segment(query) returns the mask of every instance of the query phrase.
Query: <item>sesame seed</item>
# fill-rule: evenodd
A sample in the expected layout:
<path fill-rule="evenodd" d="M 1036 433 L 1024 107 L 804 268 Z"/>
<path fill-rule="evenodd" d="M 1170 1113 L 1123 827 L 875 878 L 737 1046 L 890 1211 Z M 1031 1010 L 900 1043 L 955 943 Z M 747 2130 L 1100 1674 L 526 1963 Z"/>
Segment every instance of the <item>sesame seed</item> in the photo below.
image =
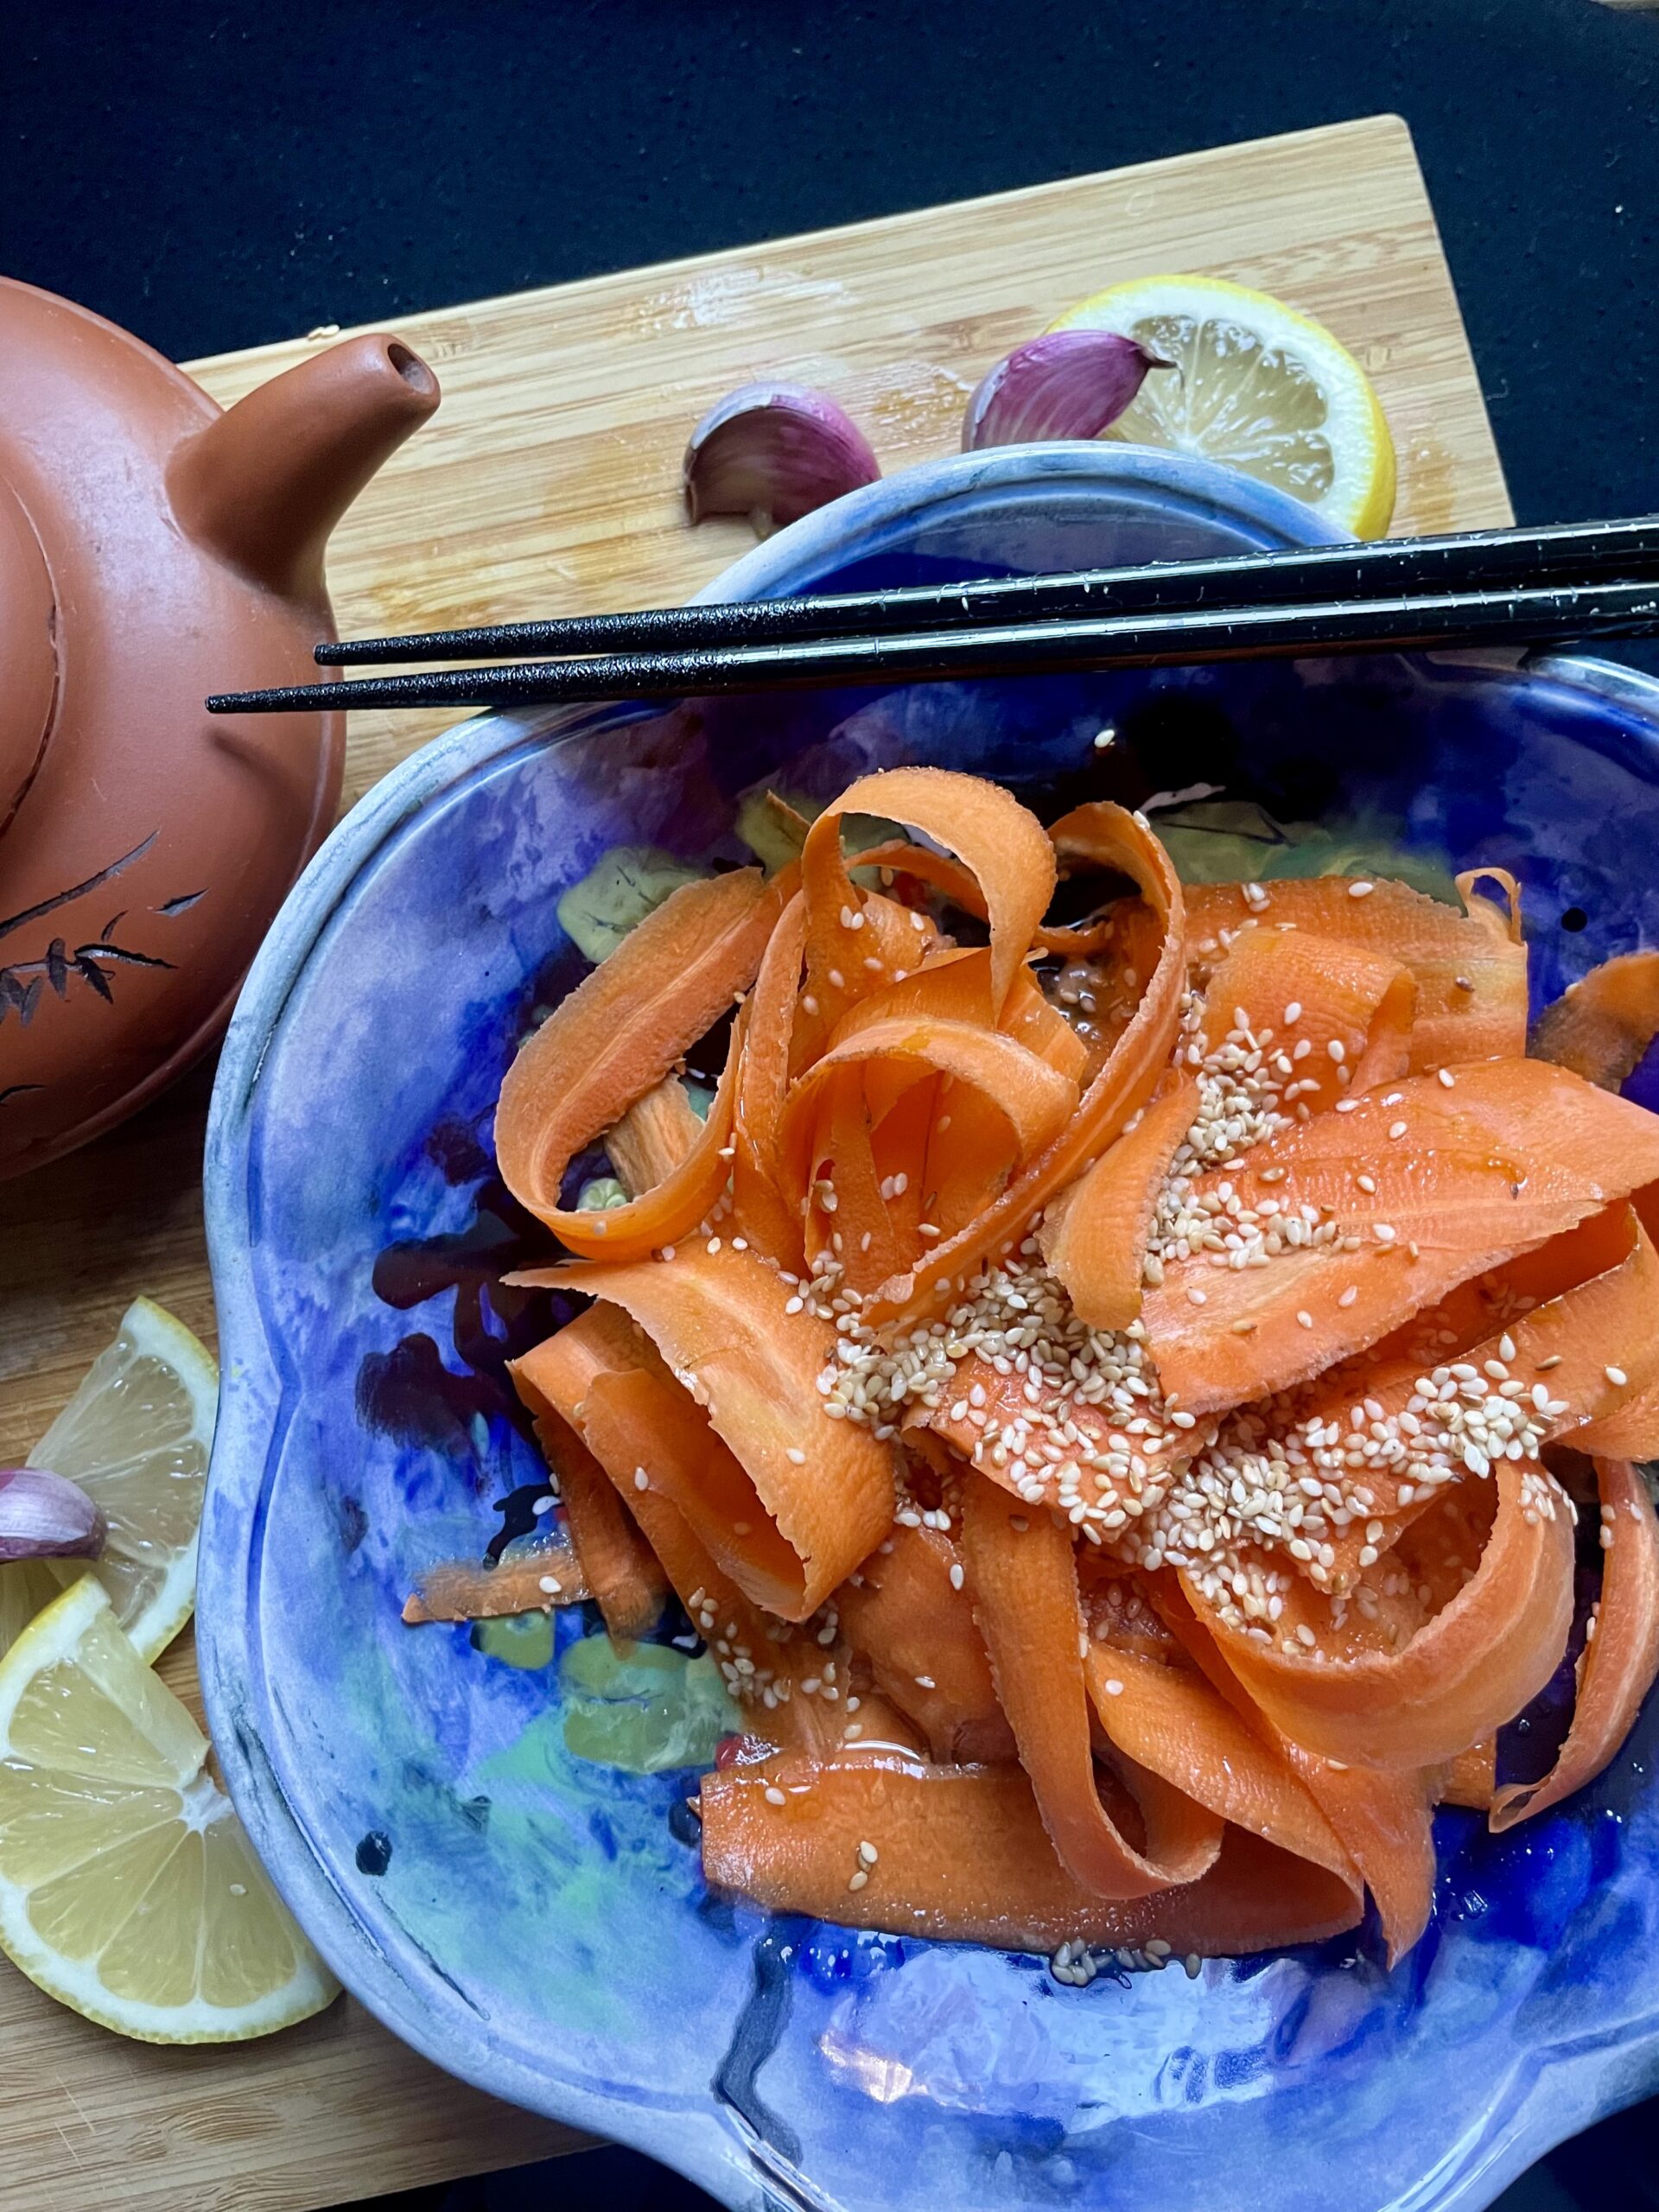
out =
<path fill-rule="evenodd" d="M 1202 1306 L 1206 1303 L 1207 1294 L 1195 1287 L 1188 1289 L 1186 1294 L 1189 1302 L 1195 1306 Z"/>
<path fill-rule="evenodd" d="M 1103 1686 L 1106 1694 L 1112 1697 L 1121 1696 L 1124 1692 L 1125 1685 L 1122 1681 L 1116 1678 L 1110 1678 L 1106 1681 Z"/>
<path fill-rule="evenodd" d="M 646 1470 L 642 1466 L 637 1466 L 634 1471 L 633 1480 L 636 1491 L 644 1491 L 649 1488 L 649 1477 Z"/>
<path fill-rule="evenodd" d="M 1380 1222 L 1373 1224 L 1373 1233 L 1380 1243 L 1391 1243 L 1396 1240 L 1398 1231 L 1390 1224 Z"/>
<path fill-rule="evenodd" d="M 935 1679 L 929 1675 L 918 1675 L 913 1678 L 917 1686 L 931 1691 L 937 1687 Z"/>
<path fill-rule="evenodd" d="M 1356 1302 L 1358 1294 L 1357 1286 L 1350 1285 L 1338 1295 L 1338 1303 L 1340 1307 L 1346 1308 L 1351 1306 Z"/>
<path fill-rule="evenodd" d="M 1116 731 L 1109 725 L 1099 730 L 1091 741 L 1092 748 L 1096 751 L 1103 751 L 1111 747 L 1116 739 Z"/>
<path fill-rule="evenodd" d="M 1345 1060 L 1346 1049 L 1341 1039 L 1334 1038 L 1328 1041 L 1327 1049 L 1328 1054 L 1332 1062 L 1340 1065 Z"/>
<path fill-rule="evenodd" d="M 1311 1330 L 1313 1325 L 1313 1315 L 1305 1310 L 1298 1310 L 1296 1319 L 1300 1325 Z"/>
<path fill-rule="evenodd" d="M 775 1785 L 769 1784 L 766 1787 L 764 1794 L 766 1802 L 775 1806 L 782 1806 L 787 1802 L 785 1791 Z"/>
<path fill-rule="evenodd" d="M 1395 1122 L 1390 1125 L 1388 1133 L 1390 1139 L 1397 1140 L 1405 1136 L 1408 1132 L 1408 1125 L 1404 1120 Z"/>
<path fill-rule="evenodd" d="M 1537 1371 L 1541 1372 L 1548 1371 L 1562 1363 L 1563 1355 L 1556 1352 L 1536 1363 Z"/>
<path fill-rule="evenodd" d="M 1465 992 L 1473 992 L 1475 986 L 1473 981 L 1465 976 L 1460 975 L 1454 977 L 1454 982 L 1457 988 Z"/>
<path fill-rule="evenodd" d="M 1357 1109 L 1358 1101 L 1352 1098 L 1338 1099 L 1335 1103 L 1335 1111 L 1340 1114 L 1351 1113 Z"/>
<path fill-rule="evenodd" d="M 1375 1195 L 1377 1190 L 1376 1179 L 1368 1173 L 1362 1173 L 1356 1178 L 1358 1187 L 1368 1194 Z"/>
<path fill-rule="evenodd" d="M 1607 1381 L 1616 1388 L 1626 1387 L 1628 1378 L 1624 1370 L 1616 1366 L 1609 1364 L 1603 1370 Z"/>
<path fill-rule="evenodd" d="M 874 956 L 866 956 L 863 962 L 864 968 L 872 974 L 879 975 L 883 972 L 883 963 L 880 959 Z"/>
<path fill-rule="evenodd" d="M 1454 1087 L 1455 1078 L 1449 1069 L 1443 1067 L 1437 1071 L 1439 1081 L 1442 1086 L 1449 1090 Z"/>
<path fill-rule="evenodd" d="M 816 1017 L 819 1011 L 819 1002 L 812 994 L 804 994 L 801 1001 L 803 1008 L 810 1017 Z"/>
<path fill-rule="evenodd" d="M 1301 1002 L 1293 1001 L 1287 1005 L 1284 1010 L 1283 1020 L 1286 1026 L 1293 1026 L 1300 1020 L 1302 1011 Z"/>
<path fill-rule="evenodd" d="M 786 1448 L 786 1457 L 793 1464 L 799 1465 L 806 1464 L 806 1453 L 798 1446 L 791 1446 Z"/>
<path fill-rule="evenodd" d="M 953 1561 L 949 1571 L 949 1578 L 953 1589 L 959 1592 L 963 1589 L 964 1582 L 964 1570 L 962 1561 Z"/>
<path fill-rule="evenodd" d="M 851 1877 L 848 1885 L 849 1890 L 855 1892 L 862 1890 L 868 1884 L 869 1877 L 867 1870 L 861 1866 Z"/>
<path fill-rule="evenodd" d="M 840 990 L 845 988 L 845 980 L 841 971 L 836 969 L 832 969 L 828 971 L 827 980 L 834 988 Z"/>
<path fill-rule="evenodd" d="M 877 1847 L 869 1840 L 861 1840 L 857 1847 L 857 1854 L 861 1862 L 867 1867 L 873 1866 L 877 1863 L 879 1855 Z"/>
<path fill-rule="evenodd" d="M 1352 881 L 1349 886 L 1349 894 L 1351 898 L 1359 899 L 1370 895 L 1375 889 L 1374 882 L 1367 880 Z"/>
<path fill-rule="evenodd" d="M 544 1594 L 556 1595 L 562 1592 L 562 1583 L 557 1578 L 549 1575 L 539 1579 L 538 1587 Z"/>
<path fill-rule="evenodd" d="M 531 1513 L 537 1517 L 543 1516 L 551 1510 L 555 1502 L 550 1495 L 537 1498 L 532 1502 Z"/>
<path fill-rule="evenodd" d="M 709 1255 L 717 1255 L 721 1248 L 721 1240 L 717 1236 L 710 1236 L 708 1242 L 706 1249 Z"/>

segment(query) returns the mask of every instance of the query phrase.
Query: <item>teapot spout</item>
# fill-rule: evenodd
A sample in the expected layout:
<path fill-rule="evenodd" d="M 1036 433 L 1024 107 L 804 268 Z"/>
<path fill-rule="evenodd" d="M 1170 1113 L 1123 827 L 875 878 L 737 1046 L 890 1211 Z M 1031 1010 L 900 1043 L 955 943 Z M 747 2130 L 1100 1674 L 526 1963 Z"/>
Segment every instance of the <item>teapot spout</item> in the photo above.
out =
<path fill-rule="evenodd" d="M 385 461 L 439 404 L 440 388 L 434 372 L 401 340 L 384 334 L 364 334 L 307 359 L 259 387 L 180 445 L 168 468 L 168 489 L 179 523 L 185 533 L 255 582 L 286 599 L 322 601 L 325 547 L 335 524 Z"/>

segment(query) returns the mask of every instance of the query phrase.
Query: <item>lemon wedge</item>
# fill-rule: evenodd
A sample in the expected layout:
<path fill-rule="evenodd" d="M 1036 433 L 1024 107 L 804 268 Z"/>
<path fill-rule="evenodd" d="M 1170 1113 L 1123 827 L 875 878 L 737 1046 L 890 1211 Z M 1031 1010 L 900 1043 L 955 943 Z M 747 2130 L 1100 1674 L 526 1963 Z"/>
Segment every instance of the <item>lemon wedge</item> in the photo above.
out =
<path fill-rule="evenodd" d="M 1051 328 L 1100 328 L 1136 339 L 1175 367 L 1147 375 L 1135 401 L 1103 435 L 1111 439 L 1172 448 L 1228 464 L 1305 501 L 1340 531 L 1364 539 L 1382 536 L 1393 515 L 1396 481 L 1395 451 L 1380 401 L 1363 368 L 1324 327 L 1268 295 L 1219 279 L 1189 275 L 1131 279 L 1094 295 L 1058 319 Z"/>
<path fill-rule="evenodd" d="M 194 1608 L 197 1535 L 216 1413 L 218 1370 L 213 1357 L 188 1329 L 154 1302 L 142 1297 L 128 1307 L 114 1341 L 98 1357 L 68 1403 L 30 1454 L 29 1464 L 75 1481 L 103 1510 L 109 1527 L 105 1548 L 98 1561 L 35 1560 L 0 1566 L 0 1652 L 6 1650 L 41 1607 L 89 1573 L 107 1590 L 118 1620 L 145 1662 L 154 1660 L 184 1625 Z"/>
<path fill-rule="evenodd" d="M 58 1597 L 22 1634 L 0 1664 L 0 1946 L 37 1986 L 83 2015 L 130 2037 L 174 2044 L 238 2041 L 265 2034 L 320 2011 L 338 1990 L 265 1876 L 227 1799 L 205 1770 L 209 1746 L 186 1708 L 148 1668 L 118 1624 L 103 1584 L 89 1574 Z"/>

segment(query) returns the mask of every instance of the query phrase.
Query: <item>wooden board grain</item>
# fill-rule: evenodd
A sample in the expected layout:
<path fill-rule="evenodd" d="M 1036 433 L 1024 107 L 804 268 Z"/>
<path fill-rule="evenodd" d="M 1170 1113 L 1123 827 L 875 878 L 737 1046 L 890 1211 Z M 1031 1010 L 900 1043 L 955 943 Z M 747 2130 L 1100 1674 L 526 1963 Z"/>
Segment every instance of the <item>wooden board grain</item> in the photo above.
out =
<path fill-rule="evenodd" d="M 1403 123 L 1381 117 L 738 251 L 403 319 L 398 327 L 443 381 L 442 410 L 365 493 L 336 534 L 329 572 L 342 630 L 361 632 L 683 600 L 752 542 L 746 524 L 683 525 L 677 469 L 689 426 L 727 388 L 761 373 L 827 386 L 867 428 L 887 471 L 955 448 L 963 401 L 985 367 L 1081 296 L 1129 275 L 1201 270 L 1271 290 L 1328 323 L 1375 378 L 1400 452 L 1399 531 L 1469 528 L 1511 519 L 1503 479 L 1428 201 Z M 579 2140 L 442 2078 L 350 2004 L 267 2044 L 228 2051 L 161 2052 L 121 2043 L 60 2010 L 10 1971 L 0 1973 L 0 2107 L 14 2123 L 0 2181 L 0 2212 L 81 2212 L 113 2204 L 142 2212 L 291 2212 L 528 2158 Z M 64 1401 L 133 1294 L 148 1291 L 211 1341 L 213 1319 L 202 1236 L 198 1166 L 209 1078 L 202 1070 L 131 1123 L 73 1159 L 0 1187 L 0 1465 L 15 1464 Z M 444 719 L 365 715 L 354 723 L 346 778 L 348 804 Z M 203 384 L 227 404 L 321 341 L 315 338 L 194 364 Z M 188 1636 L 164 1664 L 176 1688 L 196 1699 Z"/>

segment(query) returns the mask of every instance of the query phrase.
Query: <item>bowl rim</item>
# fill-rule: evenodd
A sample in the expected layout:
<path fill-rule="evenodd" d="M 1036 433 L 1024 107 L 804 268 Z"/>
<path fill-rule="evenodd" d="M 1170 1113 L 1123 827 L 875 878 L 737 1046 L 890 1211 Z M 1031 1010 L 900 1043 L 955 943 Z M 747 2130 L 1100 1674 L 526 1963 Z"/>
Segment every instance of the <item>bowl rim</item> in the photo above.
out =
<path fill-rule="evenodd" d="M 483 2021 L 458 2049 L 452 2020 L 428 2009 L 418 1989 L 376 1942 L 290 1808 L 261 1721 L 270 1705 L 249 1572 L 257 1554 L 232 1468 L 254 1496 L 262 1486 L 280 1386 L 248 1265 L 250 1135 L 262 1071 L 292 994 L 354 885 L 405 826 L 471 773 L 526 743 L 596 730 L 663 706 L 622 702 L 553 715 L 535 708 L 474 716 L 445 731 L 396 766 L 336 825 L 286 899 L 251 965 L 225 1039 L 210 1108 L 203 1173 L 209 1258 L 221 1341 L 221 1395 L 203 1516 L 198 1629 L 203 1698 L 226 1786 L 264 1866 L 309 1937 L 353 1995 L 402 2040 L 452 2075 L 540 2113 L 633 2145 L 670 2164 L 723 2202 L 759 2212 L 779 2185 L 804 2204 L 827 2202 L 809 2177 L 783 2168 L 736 2115 L 706 2108 L 661 2110 L 536 2069 L 499 2044 Z M 986 490 L 1131 481 L 1218 504 L 1272 530 L 1296 523 L 1300 543 L 1335 542 L 1299 501 L 1216 465 L 1135 447 L 1090 444 L 1011 448 L 950 456 L 868 486 L 784 530 L 728 566 L 696 596 L 702 601 L 766 595 L 804 570 L 833 568 L 868 532 Z M 1598 691 L 1650 721 L 1659 749 L 1659 681 L 1617 664 L 1554 654 L 1528 666 L 1503 653 L 1444 657 L 1510 681 L 1537 677 Z M 1530 2098 L 1534 2123 L 1452 2179 L 1438 2212 L 1476 2205 L 1560 2137 Z M 1523 2055 L 1534 2082 L 1567 2054 L 1543 2047 Z M 242 1527 L 239 1540 L 213 1541 L 210 1526 L 228 1514 Z"/>

